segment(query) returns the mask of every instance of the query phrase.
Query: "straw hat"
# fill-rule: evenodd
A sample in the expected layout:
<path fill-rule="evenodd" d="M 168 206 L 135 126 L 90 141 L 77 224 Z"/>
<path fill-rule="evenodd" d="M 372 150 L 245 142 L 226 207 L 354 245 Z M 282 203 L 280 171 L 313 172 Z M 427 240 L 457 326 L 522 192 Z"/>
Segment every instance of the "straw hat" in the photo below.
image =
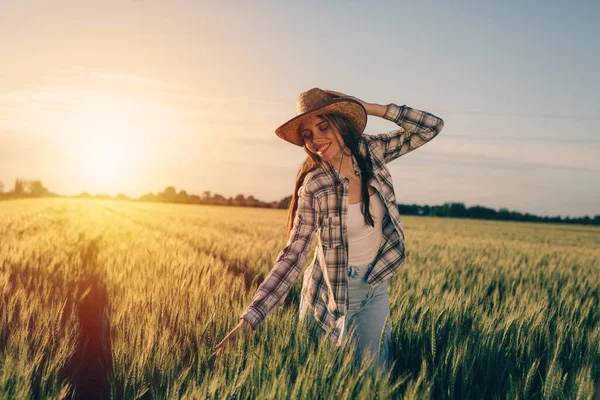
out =
<path fill-rule="evenodd" d="M 319 88 L 313 88 L 300 94 L 298 98 L 296 109 L 297 115 L 283 124 L 275 130 L 276 135 L 289 142 L 302 147 L 304 144 L 304 140 L 298 129 L 304 119 L 315 115 L 329 113 L 340 113 L 347 117 L 352 124 L 356 127 L 358 135 L 362 134 L 365 128 L 367 121 L 367 113 L 363 105 L 353 99 L 345 98 L 336 98 Z"/>

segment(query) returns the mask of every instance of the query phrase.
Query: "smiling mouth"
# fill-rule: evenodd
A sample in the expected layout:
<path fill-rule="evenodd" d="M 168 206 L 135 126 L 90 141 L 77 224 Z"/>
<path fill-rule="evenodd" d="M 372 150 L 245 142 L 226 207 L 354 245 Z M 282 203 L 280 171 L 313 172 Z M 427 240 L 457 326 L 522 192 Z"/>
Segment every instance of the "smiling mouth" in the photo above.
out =
<path fill-rule="evenodd" d="M 328 149 L 330 147 L 331 143 L 331 142 L 323 146 L 319 147 L 317 147 L 317 152 L 321 152 L 321 153 Z"/>

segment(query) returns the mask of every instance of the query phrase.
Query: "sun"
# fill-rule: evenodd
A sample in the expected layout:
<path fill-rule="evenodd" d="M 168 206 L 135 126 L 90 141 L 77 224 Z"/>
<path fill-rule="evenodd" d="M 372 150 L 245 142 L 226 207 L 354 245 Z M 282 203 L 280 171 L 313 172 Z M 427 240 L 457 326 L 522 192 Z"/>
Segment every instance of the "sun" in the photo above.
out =
<path fill-rule="evenodd" d="M 119 192 L 127 192 L 135 180 L 134 159 L 139 157 L 136 147 L 131 145 L 130 137 L 124 136 L 120 137 L 113 135 L 87 135 L 84 140 L 79 141 L 75 149 L 77 156 L 74 165 L 74 175 L 78 176 L 78 180 L 86 191 L 111 195 L 115 195 Z"/>
<path fill-rule="evenodd" d="M 101 140 L 96 139 L 90 143 L 81 152 L 86 155 L 82 159 L 82 163 L 81 168 L 86 172 L 85 175 L 97 182 L 104 182 L 114 178 L 116 175 L 125 170 L 127 162 L 127 153 L 123 143 L 99 139 Z"/>
<path fill-rule="evenodd" d="M 139 170 L 136 166 L 146 158 L 145 149 L 149 144 L 145 136 L 152 131 L 152 114 L 146 110 L 142 101 L 133 102 L 117 97 L 90 100 L 80 107 L 79 111 L 69 120 L 64 130 L 66 134 L 64 139 L 65 143 L 73 157 L 71 176 L 79 182 L 83 190 L 95 193 L 114 195 L 120 192 L 125 192 L 134 185 L 139 178 Z"/>

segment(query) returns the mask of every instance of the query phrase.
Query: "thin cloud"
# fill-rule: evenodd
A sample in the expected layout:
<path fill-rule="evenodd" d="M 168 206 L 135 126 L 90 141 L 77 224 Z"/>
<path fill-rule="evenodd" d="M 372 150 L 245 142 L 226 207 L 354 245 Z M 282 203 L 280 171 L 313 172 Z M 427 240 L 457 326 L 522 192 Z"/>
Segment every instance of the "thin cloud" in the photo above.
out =
<path fill-rule="evenodd" d="M 192 91 L 191 87 L 186 85 L 174 84 L 166 82 L 162 80 L 148 78 L 138 75 L 127 74 L 107 72 L 90 72 L 89 75 L 92 78 L 97 78 L 106 81 L 117 82 L 121 84 L 136 85 L 147 87 L 151 87 L 159 89 L 164 89 L 184 91 Z"/>
<path fill-rule="evenodd" d="M 13 105 L 16 103 L 22 103 L 28 101 L 32 93 L 28 91 L 7 91 L 5 92 L 0 92 L 0 102 L 12 103 L 10 104 Z"/>
<path fill-rule="evenodd" d="M 53 111 L 54 110 L 62 112 L 72 110 L 77 104 L 77 100 L 69 93 L 63 91 L 51 90 L 38 90 L 36 91 L 13 91 L 0 93 L 0 101 L 7 104 L 0 104 L 0 108 L 9 109 L 20 109 L 25 106 L 34 106 L 34 108 Z"/>
<path fill-rule="evenodd" d="M 92 72 L 88 75 L 93 78 L 97 78 L 101 80 L 155 89 L 165 95 L 175 96 L 179 98 L 197 102 L 201 102 L 213 104 L 233 105 L 252 105 L 253 111 L 265 114 L 273 114 L 272 107 L 284 103 L 278 100 L 267 100 L 261 99 L 256 96 L 207 96 L 201 93 L 193 86 L 177 84 L 138 75 L 103 72 Z"/>
<path fill-rule="evenodd" d="M 569 143 L 600 144 L 600 138 L 581 138 L 549 137 L 546 136 L 542 137 L 514 136 L 507 136 L 472 134 L 461 134 L 451 133 L 453 134 L 444 136 L 445 139 L 450 140 L 460 140 L 467 139 L 470 141 L 474 140 L 481 141 L 495 141 L 502 142 L 514 140 L 516 141 L 537 142 Z"/>
<path fill-rule="evenodd" d="M 481 110 L 462 110 L 440 109 L 436 109 L 436 112 L 450 114 L 475 115 L 473 116 L 493 117 L 516 118 L 522 118 L 529 119 L 533 118 L 542 119 L 553 119 L 576 120 L 600 121 L 600 116 L 591 114 L 576 115 L 551 113 L 519 112 L 490 112 Z"/>
<path fill-rule="evenodd" d="M 414 163 L 427 165 L 434 164 L 468 165 L 477 168 L 508 169 L 522 171 L 535 168 L 550 169 L 557 169 L 575 171 L 596 172 L 600 172 L 600 169 L 585 165 L 572 164 L 559 160 L 554 162 L 539 160 L 526 160 L 503 157 L 499 157 L 487 154 L 486 155 L 476 154 L 453 154 L 436 152 L 436 156 L 431 156 L 431 151 L 426 155 L 420 154 L 419 157 L 415 157 L 410 161 Z"/>
<path fill-rule="evenodd" d="M 82 105 L 88 104 L 96 97 L 110 101 L 111 95 L 106 93 L 96 95 L 95 89 L 85 90 L 85 86 L 101 83 L 101 88 L 109 90 L 113 86 L 115 90 L 114 98 L 122 98 L 118 91 L 124 88 L 152 92 L 152 97 L 161 100 L 151 107 L 152 116 L 174 123 L 189 124 L 191 130 L 194 126 L 200 129 L 217 129 L 231 131 L 250 128 L 263 129 L 265 122 L 273 119 L 282 103 L 277 100 L 263 100 L 256 96 L 206 96 L 193 87 L 138 75 L 96 71 L 78 75 L 71 79 L 55 76 L 48 77 L 45 82 L 51 82 L 28 91 L 10 91 L 0 93 L 0 120 L 17 120 L 22 117 L 14 113 L 56 113 L 57 118 L 63 118 L 65 113 L 77 113 Z M 130 100 L 133 108 L 137 107 L 135 98 Z M 238 114 L 240 109 L 245 110 L 245 115 Z M 266 125 L 272 130 L 271 122 Z"/>

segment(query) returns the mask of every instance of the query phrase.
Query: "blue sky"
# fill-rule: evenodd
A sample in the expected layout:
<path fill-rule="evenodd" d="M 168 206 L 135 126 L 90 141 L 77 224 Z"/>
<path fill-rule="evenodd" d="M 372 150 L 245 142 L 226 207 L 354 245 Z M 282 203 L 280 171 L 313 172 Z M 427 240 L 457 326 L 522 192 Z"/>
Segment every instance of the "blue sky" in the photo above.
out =
<path fill-rule="evenodd" d="M 138 195 L 170 185 L 198 194 L 206 190 L 228 196 L 243 193 L 270 202 L 291 194 L 297 170 L 306 153 L 275 136 L 274 129 L 294 115 L 297 95 L 312 87 L 336 90 L 377 104 L 397 103 L 432 112 L 445 120 L 444 130 L 433 141 L 389 164 L 399 203 L 433 204 L 454 201 L 545 215 L 600 215 L 600 80 L 597 73 L 600 69 L 600 6 L 593 2 L 323 2 L 104 2 L 100 3 L 7 1 L 0 3 L 0 52 L 8 62 L 0 64 L 0 178 L 9 190 L 15 178 L 40 179 L 52 190 L 65 195 L 83 192 Z M 395 130 L 394 123 L 370 116 L 366 134 Z"/>

